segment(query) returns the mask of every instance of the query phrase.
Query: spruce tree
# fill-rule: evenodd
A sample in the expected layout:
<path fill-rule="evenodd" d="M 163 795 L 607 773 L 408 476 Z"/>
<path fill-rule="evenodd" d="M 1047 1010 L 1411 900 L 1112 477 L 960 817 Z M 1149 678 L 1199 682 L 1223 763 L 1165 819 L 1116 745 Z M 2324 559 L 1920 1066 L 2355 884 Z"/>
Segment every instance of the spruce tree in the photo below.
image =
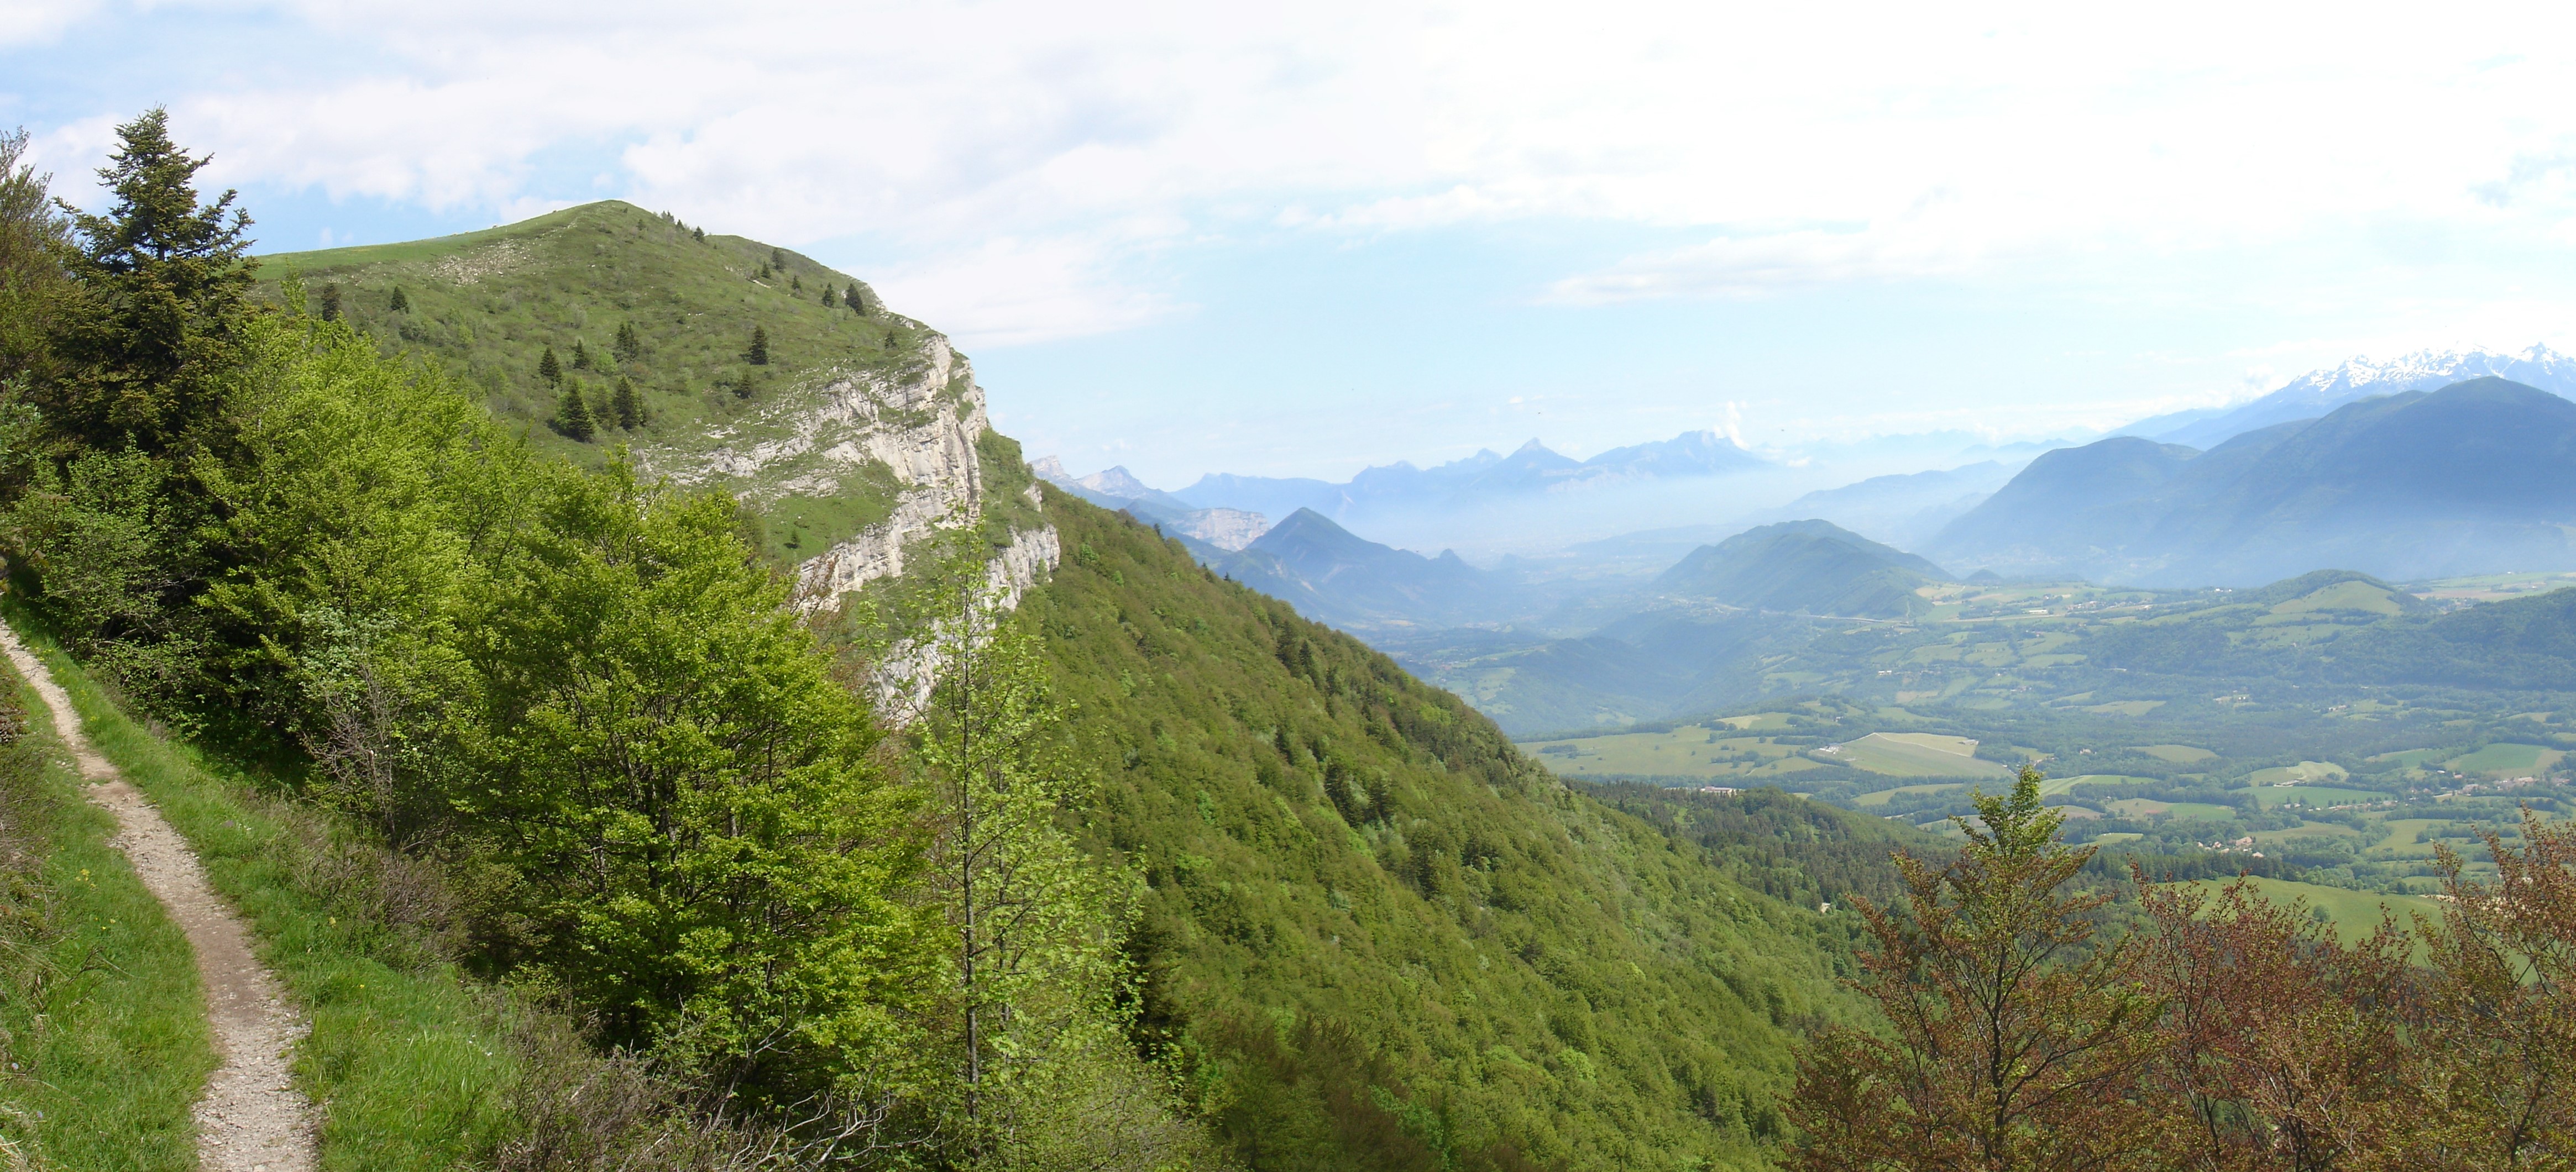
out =
<path fill-rule="evenodd" d="M 592 369 L 592 362 L 587 350 L 584 340 L 576 337 L 571 366 L 573 370 L 587 370 Z"/>
<path fill-rule="evenodd" d="M 563 389 L 552 425 L 555 430 L 569 438 L 582 442 L 589 442 L 595 436 L 595 424 L 593 416 L 576 385 L 565 385 Z"/>
<path fill-rule="evenodd" d="M 783 269 L 787 265 L 782 250 L 773 247 L 769 261 L 771 268 Z"/>
<path fill-rule="evenodd" d="M 170 142 L 166 112 L 157 107 L 118 129 L 121 147 L 99 174 L 113 197 L 107 213 L 94 216 L 62 203 L 78 241 L 63 252 L 62 262 L 75 287 L 59 311 L 56 353 L 68 370 L 36 388 L 35 395 L 53 425 L 108 449 L 131 445 L 157 453 L 224 416 L 224 392 L 212 380 L 225 367 L 251 312 L 246 295 L 253 278 L 247 215 L 233 208 L 235 191 L 201 204 L 192 180 L 205 164 Z"/>
<path fill-rule="evenodd" d="M 401 286 L 395 286 L 391 292 L 388 305 L 389 312 L 407 312 L 409 308 L 408 300 Z"/>
<path fill-rule="evenodd" d="M 856 313 L 862 316 L 866 315 L 868 311 L 860 286 L 854 283 L 847 291 L 844 297 L 845 303 Z"/>
<path fill-rule="evenodd" d="M 554 351 L 550 345 L 544 348 L 538 366 L 538 374 L 541 380 L 549 385 L 560 386 L 563 381 L 562 368 Z"/>
<path fill-rule="evenodd" d="M 618 428 L 631 430 L 641 425 L 644 421 L 642 406 L 637 392 L 629 379 L 622 376 L 618 379 L 611 400 L 610 411 Z"/>
<path fill-rule="evenodd" d="M 764 327 L 755 326 L 744 358 L 752 366 L 767 366 L 770 360 L 768 339 Z"/>
<path fill-rule="evenodd" d="M 692 230 L 692 236 L 695 241 L 703 242 L 705 238 L 705 234 L 702 227 Z"/>
<path fill-rule="evenodd" d="M 621 362 L 631 362 L 640 356 L 640 339 L 631 322 L 620 324 L 614 344 L 614 356 Z"/>
<path fill-rule="evenodd" d="M 830 308 L 838 304 L 838 297 L 834 287 L 828 283 L 823 288 L 821 295 L 821 303 L 825 308 Z"/>
<path fill-rule="evenodd" d="M 334 282 L 325 284 L 322 290 L 320 300 L 320 317 L 324 322 L 340 320 L 343 315 L 343 297 L 341 287 Z"/>

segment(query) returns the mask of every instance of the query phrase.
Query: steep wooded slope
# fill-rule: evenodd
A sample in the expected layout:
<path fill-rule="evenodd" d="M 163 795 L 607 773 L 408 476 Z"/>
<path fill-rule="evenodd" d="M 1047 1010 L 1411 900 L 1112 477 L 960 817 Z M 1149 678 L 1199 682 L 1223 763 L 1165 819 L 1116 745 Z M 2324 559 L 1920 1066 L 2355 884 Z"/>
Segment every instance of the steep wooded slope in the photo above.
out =
<path fill-rule="evenodd" d="M 1576 1168 L 1747 1167 L 1780 1124 L 1769 1103 L 1789 1075 L 1788 1045 L 1801 1024 L 1838 1011 L 1824 923 L 1744 888 L 1647 825 L 1564 788 L 1458 698 L 1419 683 L 1381 654 L 1195 564 L 1178 542 L 1081 502 L 1051 497 L 1046 510 L 1065 537 L 1066 563 L 1021 612 L 1044 630 L 1089 758 L 1103 773 L 1090 833 L 1147 877 L 1135 952 L 1148 972 L 1151 1018 L 1197 1053 L 1223 1091 L 1225 1130 L 1257 1152 L 1290 1147 L 1305 1155 L 1255 1161 L 1262 1167 L 1441 1167 L 1369 1150 L 1371 1098 L 1328 1039 L 1353 1036 L 1381 1052 L 1405 1098 L 1384 1105 L 1411 1136 L 1445 1135 L 1453 1153 L 1506 1144 L 1538 1162 Z"/>

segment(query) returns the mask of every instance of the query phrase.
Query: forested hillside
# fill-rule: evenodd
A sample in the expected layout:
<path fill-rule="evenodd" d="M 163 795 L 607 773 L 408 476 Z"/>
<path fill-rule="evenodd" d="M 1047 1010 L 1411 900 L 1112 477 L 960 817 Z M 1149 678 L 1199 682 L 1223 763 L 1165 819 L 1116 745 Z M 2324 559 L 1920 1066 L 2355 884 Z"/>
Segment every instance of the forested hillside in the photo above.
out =
<path fill-rule="evenodd" d="M 39 203 L 15 209 L 8 389 L 0 425 L 0 534 L 16 619 L 72 655 L 60 667 L 271 946 L 301 949 L 280 980 L 312 1015 L 307 1082 L 326 1166 L 1439 1169 L 1764 1167 L 1779 1150 L 1799 1037 L 1858 1009 L 1837 983 L 1853 936 L 1759 866 L 1565 788 L 1472 710 L 1356 642 L 1195 564 L 1181 544 L 1126 516 L 1036 492 L 1015 443 L 990 432 L 964 360 L 838 273 L 612 204 L 466 238 L 286 259 L 262 283 L 243 219 L 192 186 L 198 168 L 156 111 L 121 129 L 108 213 L 59 221 Z M 864 507 L 806 526 L 797 510 L 845 500 L 837 476 L 879 485 Z M 867 573 L 810 572 L 860 546 Z"/>
<path fill-rule="evenodd" d="M 1062 531 L 1068 562 L 1022 612 L 1044 634 L 1086 758 L 1104 770 L 1091 841 L 1136 868 L 1150 886 L 1132 950 L 1147 970 L 1147 1020 L 1211 1063 L 1222 1130 L 1256 1167 L 1439 1167 L 1437 1152 L 1388 1139 L 1399 1131 L 1468 1154 L 1507 1144 L 1543 1165 L 1602 1167 L 1744 1166 L 1781 1134 L 1772 1101 L 1787 1079 L 1789 1045 L 1805 1025 L 1842 1015 L 1820 918 L 1745 889 L 1650 825 L 1564 788 L 1455 696 L 1423 685 L 1365 646 L 1196 565 L 1179 542 L 1082 502 L 1055 498 L 1047 509 Z M 1373 1081 L 1403 1093 L 1385 1103 L 1365 1089 Z"/>

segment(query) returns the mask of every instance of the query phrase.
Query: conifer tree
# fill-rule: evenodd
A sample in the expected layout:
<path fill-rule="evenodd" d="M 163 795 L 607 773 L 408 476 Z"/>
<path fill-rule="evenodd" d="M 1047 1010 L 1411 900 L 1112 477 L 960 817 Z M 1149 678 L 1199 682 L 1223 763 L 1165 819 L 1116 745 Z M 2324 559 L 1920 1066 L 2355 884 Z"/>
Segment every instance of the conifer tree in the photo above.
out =
<path fill-rule="evenodd" d="M 594 418 L 577 385 L 566 384 L 563 388 L 552 425 L 555 430 L 569 438 L 582 442 L 589 442 L 597 434 Z"/>
<path fill-rule="evenodd" d="M 791 274 L 790 281 L 790 285 L 791 291 L 801 292 L 802 288 L 801 281 L 801 276 Z"/>
<path fill-rule="evenodd" d="M 30 138 L 24 129 L 0 134 L 0 384 L 51 364 L 47 325 L 66 282 L 57 257 L 67 243 L 68 224 L 48 196 L 52 178 L 22 161 Z"/>
<path fill-rule="evenodd" d="M 640 356 L 640 339 L 630 320 L 620 325 L 614 343 L 614 355 L 621 362 L 631 362 Z"/>
<path fill-rule="evenodd" d="M 610 404 L 610 411 L 618 427 L 630 430 L 639 426 L 644 422 L 642 406 L 638 395 L 631 381 L 624 376 L 620 376 L 615 387 Z"/>
<path fill-rule="evenodd" d="M 538 366 L 537 372 L 540 379 L 550 386 L 560 386 L 563 381 L 562 368 L 553 349 L 549 345 L 544 348 Z"/>
<path fill-rule="evenodd" d="M 759 366 L 768 365 L 770 360 L 768 339 L 764 328 L 756 325 L 744 358 L 750 365 Z"/>
<path fill-rule="evenodd" d="M 821 293 L 821 303 L 825 308 L 830 308 L 838 304 L 838 298 L 834 286 L 826 282 Z"/>
<path fill-rule="evenodd" d="M 94 216 L 62 203 L 78 239 L 61 257 L 75 287 L 62 306 L 56 352 L 70 370 L 37 390 L 51 423 L 109 450 L 130 445 L 159 453 L 223 414 L 224 392 L 208 383 L 225 367 L 251 311 L 245 296 L 253 279 L 247 214 L 234 209 L 235 191 L 201 204 L 192 180 L 208 160 L 192 157 L 169 140 L 166 111 L 156 107 L 117 129 L 122 146 L 99 174 L 113 196 L 108 212 Z"/>
<path fill-rule="evenodd" d="M 340 320 L 343 315 L 343 297 L 341 287 L 335 282 L 324 284 L 320 298 L 320 317 L 324 322 Z"/>
<path fill-rule="evenodd" d="M 390 312 L 407 312 L 409 308 L 408 299 L 403 289 L 399 286 L 394 286 L 389 297 L 388 308 Z"/>
<path fill-rule="evenodd" d="M 786 263 L 782 250 L 773 248 L 770 254 L 769 263 L 771 268 L 785 269 Z"/>
<path fill-rule="evenodd" d="M 2133 1099 L 2154 1056 L 2160 1005 L 2145 989 L 2142 949 L 2129 939 L 2097 943 L 2089 917 L 2111 897 L 2065 890 L 2095 853 L 2056 841 L 2065 814 L 2044 807 L 2039 770 L 2025 765 L 2007 798 L 1973 794 L 1977 818 L 1954 818 L 1968 843 L 1946 869 L 1903 852 L 1895 857 L 1909 893 L 1903 915 L 1856 900 L 1877 945 L 1862 957 L 1861 991 L 1877 1001 L 1889 1025 L 1885 1034 L 1847 1028 L 1823 1031 L 1804 1059 L 1789 1115 L 1803 1134 L 1788 1163 L 1806 1172 L 1922 1168 L 2015 1172 L 2132 1166 L 2148 1146 Z"/>
<path fill-rule="evenodd" d="M 577 336 L 574 347 L 571 368 L 575 370 L 587 370 L 592 369 L 592 362 L 587 350 L 585 341 Z"/>
<path fill-rule="evenodd" d="M 697 228 L 692 230 L 693 239 L 700 242 L 704 242 L 705 234 L 702 228 Z"/>

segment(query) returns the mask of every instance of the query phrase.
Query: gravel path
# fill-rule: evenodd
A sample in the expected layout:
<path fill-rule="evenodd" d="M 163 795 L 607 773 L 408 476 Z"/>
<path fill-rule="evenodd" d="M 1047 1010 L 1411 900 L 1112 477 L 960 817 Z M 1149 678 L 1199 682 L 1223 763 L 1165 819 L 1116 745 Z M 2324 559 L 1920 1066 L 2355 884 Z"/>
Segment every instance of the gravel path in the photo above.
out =
<path fill-rule="evenodd" d="M 73 707 L 42 662 L 22 647 L 13 630 L 0 623 L 0 648 L 45 701 L 58 733 L 75 755 L 91 802 L 113 813 L 120 828 L 110 843 L 126 854 L 147 888 L 183 928 L 196 956 L 220 1061 L 194 1110 L 203 1172 L 311 1172 L 316 1166 L 314 1111 L 292 1084 L 289 1051 L 305 1029 L 274 977 L 255 958 L 244 925 L 210 887 L 193 851 L 150 802 L 88 743 Z"/>

